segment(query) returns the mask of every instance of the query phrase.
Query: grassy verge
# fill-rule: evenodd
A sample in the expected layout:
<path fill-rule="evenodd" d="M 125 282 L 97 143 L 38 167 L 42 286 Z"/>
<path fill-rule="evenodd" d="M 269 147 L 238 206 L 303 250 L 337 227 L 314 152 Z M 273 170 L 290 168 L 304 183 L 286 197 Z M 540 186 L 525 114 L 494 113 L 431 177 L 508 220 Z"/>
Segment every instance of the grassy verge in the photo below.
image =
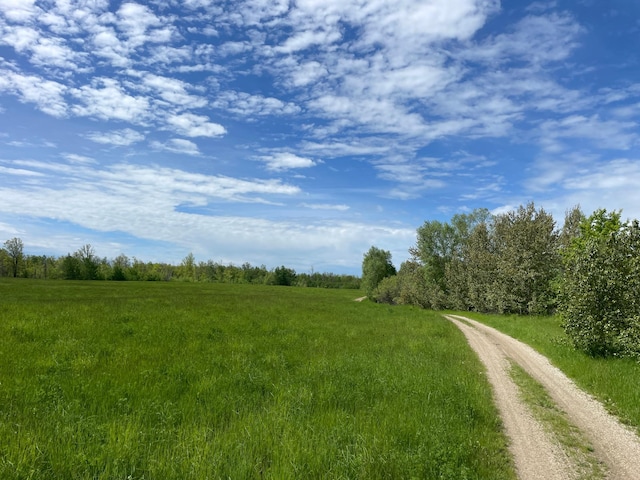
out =
<path fill-rule="evenodd" d="M 49 282 L 0 280 L 0 478 L 129 478 L 133 479 L 260 478 L 433 478 L 448 479 L 515 478 L 483 371 L 460 332 L 437 314 L 407 307 L 398 308 L 353 301 L 354 291 L 248 286 L 166 283 Z"/>
<path fill-rule="evenodd" d="M 518 387 L 522 399 L 529 407 L 534 416 L 552 436 L 565 453 L 577 467 L 577 479 L 596 480 L 605 478 L 605 471 L 603 466 L 593 454 L 593 448 L 578 428 L 570 423 L 565 413 L 557 407 L 544 388 L 515 363 L 511 363 L 510 375 Z"/>
<path fill-rule="evenodd" d="M 472 314 L 464 313 L 462 314 L 483 322 L 530 345 L 548 358 L 580 386 L 603 402 L 607 408 L 624 422 L 632 426 L 640 433 L 640 363 L 631 359 L 608 358 L 592 358 L 574 349 L 565 334 L 557 317 L 528 317 Z"/>

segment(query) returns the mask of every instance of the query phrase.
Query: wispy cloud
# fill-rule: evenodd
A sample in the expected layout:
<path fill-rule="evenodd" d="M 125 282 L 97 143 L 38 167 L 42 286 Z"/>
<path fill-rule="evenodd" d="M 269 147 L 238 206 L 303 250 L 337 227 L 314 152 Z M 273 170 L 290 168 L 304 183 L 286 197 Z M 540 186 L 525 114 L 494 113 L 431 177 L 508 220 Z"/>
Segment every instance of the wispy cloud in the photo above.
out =
<path fill-rule="evenodd" d="M 314 210 L 325 210 L 346 211 L 350 209 L 349 205 L 339 204 L 314 203 L 313 203 L 302 203 L 301 206 L 307 208 Z"/>
<path fill-rule="evenodd" d="M 167 124 L 174 129 L 176 133 L 190 137 L 214 137 L 223 135 L 226 133 L 226 129 L 221 125 L 216 123 L 210 122 L 209 118 L 205 116 L 188 113 L 173 115 L 167 117 Z"/>
<path fill-rule="evenodd" d="M 145 136 L 141 133 L 129 128 L 113 131 L 95 131 L 87 133 L 85 136 L 91 140 L 97 143 L 119 146 L 127 146 L 144 140 Z"/>
<path fill-rule="evenodd" d="M 122 231 L 138 237 L 175 243 L 186 246 L 197 253 L 206 252 L 211 245 L 224 252 L 224 260 L 237 262 L 244 261 L 277 263 L 286 253 L 291 260 L 289 265 L 298 268 L 308 268 L 310 264 L 350 265 L 353 254 L 359 258 L 369 242 L 388 244 L 393 237 L 399 246 L 413 237 L 413 230 L 350 222 L 318 221 L 302 225 L 296 222 L 270 220 L 229 215 L 213 216 L 179 211 L 182 206 L 204 206 L 212 202 L 262 203 L 265 197 L 295 197 L 301 193 L 299 188 L 276 180 L 248 180 L 192 173 L 183 170 L 128 164 L 117 164 L 107 168 L 83 166 L 66 169 L 62 184 L 59 176 L 63 166 L 44 162 L 13 162 L 22 168 L 9 167 L 16 182 L 11 186 L 0 186 L 0 196 L 11 200 L 2 206 L 26 218 L 43 215 L 98 231 Z M 38 184 L 19 184 L 20 178 L 30 171 L 41 178 L 56 174 L 56 182 L 43 181 Z M 307 255 L 309 248 L 317 252 L 312 262 Z"/>
<path fill-rule="evenodd" d="M 259 160 L 265 163 L 268 170 L 275 171 L 282 171 L 301 168 L 307 168 L 315 166 L 316 162 L 309 158 L 301 157 L 289 152 L 280 152 L 272 155 L 263 156 L 259 157 Z"/>
<path fill-rule="evenodd" d="M 158 150 L 162 150 L 174 153 L 181 154 L 196 156 L 201 155 L 197 145 L 193 142 L 185 139 L 171 139 L 166 142 L 154 141 L 150 142 L 151 147 Z"/>

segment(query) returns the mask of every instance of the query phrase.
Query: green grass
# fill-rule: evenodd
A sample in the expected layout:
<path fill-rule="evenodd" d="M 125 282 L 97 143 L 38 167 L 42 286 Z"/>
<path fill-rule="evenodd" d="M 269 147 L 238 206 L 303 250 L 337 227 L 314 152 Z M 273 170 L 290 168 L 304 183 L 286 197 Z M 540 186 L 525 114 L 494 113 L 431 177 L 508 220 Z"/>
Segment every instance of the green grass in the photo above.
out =
<path fill-rule="evenodd" d="M 594 455 L 592 446 L 577 427 L 571 424 L 565 412 L 561 411 L 542 386 L 517 364 L 511 362 L 510 374 L 519 389 L 520 396 L 535 417 L 563 450 L 577 468 L 575 479 L 596 480 L 605 478 L 605 468 Z"/>
<path fill-rule="evenodd" d="M 602 401 L 609 411 L 616 415 L 624 422 L 633 427 L 640 433 L 640 363 L 632 359 L 609 358 L 594 358 L 574 349 L 561 326 L 561 321 L 556 317 L 528 317 L 472 314 L 462 313 L 472 318 L 478 320 L 520 340 L 528 344 L 547 357 L 568 376 L 574 380 L 578 385 Z"/>
<path fill-rule="evenodd" d="M 491 394 L 480 365 L 457 328 L 437 314 L 409 307 L 394 307 L 354 301 L 355 291 L 213 284 L 25 281 L 0 279 L 0 479 L 89 478 L 112 479 L 383 478 L 484 479 L 515 478 Z"/>

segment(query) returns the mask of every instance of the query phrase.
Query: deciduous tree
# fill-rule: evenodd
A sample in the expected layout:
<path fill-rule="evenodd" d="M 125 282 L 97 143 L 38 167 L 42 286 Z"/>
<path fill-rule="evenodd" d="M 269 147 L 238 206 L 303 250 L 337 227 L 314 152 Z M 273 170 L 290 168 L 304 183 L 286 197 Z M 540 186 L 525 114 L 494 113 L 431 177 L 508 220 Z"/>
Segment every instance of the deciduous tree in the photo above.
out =
<path fill-rule="evenodd" d="M 640 355 L 640 226 L 637 221 L 622 223 L 620 212 L 609 212 L 602 209 L 595 212 L 580 224 L 580 237 L 574 238 L 564 256 L 565 267 L 562 285 L 562 299 L 560 311 L 566 332 L 576 347 L 592 355 Z"/>
<path fill-rule="evenodd" d="M 375 290 L 382 279 L 396 274 L 396 270 L 391 261 L 392 257 L 390 252 L 372 246 L 364 256 L 362 266 L 362 286 L 367 296 L 373 298 Z"/>
<path fill-rule="evenodd" d="M 10 263 L 11 273 L 14 278 L 17 277 L 22 263 L 23 257 L 23 250 L 24 246 L 22 240 L 19 238 L 15 237 L 4 242 L 4 247 L 10 259 Z"/>

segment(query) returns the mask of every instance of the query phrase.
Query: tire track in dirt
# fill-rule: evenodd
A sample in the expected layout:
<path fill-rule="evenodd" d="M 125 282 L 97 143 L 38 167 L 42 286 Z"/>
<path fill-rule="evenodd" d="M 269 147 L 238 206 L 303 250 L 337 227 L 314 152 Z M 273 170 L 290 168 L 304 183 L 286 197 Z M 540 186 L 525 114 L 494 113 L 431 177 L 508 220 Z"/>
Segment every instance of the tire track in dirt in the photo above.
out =
<path fill-rule="evenodd" d="M 520 425 L 519 413 L 511 413 L 514 392 L 509 390 L 503 395 L 498 395 L 498 390 L 492 378 L 507 375 L 506 365 L 509 359 L 520 365 L 523 369 L 545 388 L 558 407 L 566 413 L 569 420 L 582 431 L 593 447 L 595 455 L 608 467 L 608 478 L 623 480 L 640 479 L 640 440 L 635 433 L 606 411 L 602 404 L 580 389 L 545 357 L 527 345 L 482 323 L 456 315 L 444 315 L 458 326 L 487 368 L 488 376 L 496 392 L 496 402 L 503 419 L 507 433 L 511 440 L 517 470 L 521 479 L 572 478 L 571 465 L 567 458 L 557 454 L 553 462 L 539 456 L 546 454 L 528 447 L 527 442 L 519 437 L 520 432 L 538 442 L 537 431 L 527 432 L 528 427 Z M 538 465 L 545 462 L 558 463 L 552 468 L 566 469 L 555 474 L 536 471 Z M 540 437 L 542 450 L 550 448 L 544 445 L 544 438 Z M 516 426 L 508 427 L 507 422 L 515 422 Z M 526 411 L 523 417 L 532 416 Z"/>

